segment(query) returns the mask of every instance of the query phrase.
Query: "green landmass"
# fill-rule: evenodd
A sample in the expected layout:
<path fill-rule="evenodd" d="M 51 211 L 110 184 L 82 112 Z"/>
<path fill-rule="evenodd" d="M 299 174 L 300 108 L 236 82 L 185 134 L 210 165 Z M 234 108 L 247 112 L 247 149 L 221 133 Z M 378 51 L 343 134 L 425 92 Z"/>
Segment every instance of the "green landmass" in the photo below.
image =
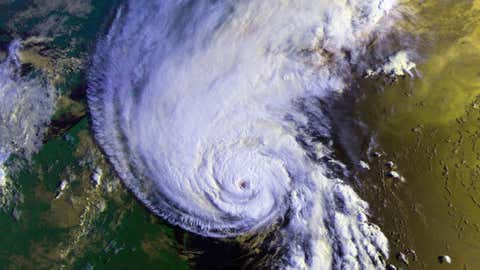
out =
<path fill-rule="evenodd" d="M 189 241 L 187 233 L 169 225 L 154 216 L 130 194 L 115 175 L 91 135 L 85 97 L 88 56 L 92 51 L 99 36 L 105 32 L 119 1 L 69 1 L 31 0 L 27 1 L 0 1 L 0 44 L 5 47 L 14 39 L 21 39 L 23 46 L 19 56 L 24 66 L 43 72 L 59 92 L 57 105 L 42 148 L 31 157 L 13 156 L 5 164 L 8 174 L 6 186 L 2 188 L 0 204 L 0 269 L 189 269 L 191 256 L 185 250 L 185 244 Z"/>

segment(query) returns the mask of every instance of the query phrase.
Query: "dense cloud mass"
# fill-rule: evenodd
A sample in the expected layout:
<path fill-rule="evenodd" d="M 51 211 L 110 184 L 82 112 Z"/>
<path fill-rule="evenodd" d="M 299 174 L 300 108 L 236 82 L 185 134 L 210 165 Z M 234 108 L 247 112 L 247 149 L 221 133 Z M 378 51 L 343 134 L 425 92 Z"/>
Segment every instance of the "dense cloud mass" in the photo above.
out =
<path fill-rule="evenodd" d="M 388 13 L 394 6 L 394 0 L 350 1 L 313 0 L 181 1 L 156 1 L 138 0 L 130 2 L 120 9 L 108 35 L 99 43 L 90 74 L 89 100 L 96 137 L 125 184 L 154 212 L 172 223 L 199 234 L 212 237 L 228 237 L 250 232 L 257 232 L 281 220 L 286 220 L 281 233 L 290 236 L 285 268 L 302 269 L 384 269 L 383 258 L 388 256 L 387 240 L 378 227 L 367 221 L 368 205 L 349 187 L 331 173 L 322 158 L 329 155 L 330 149 L 320 138 L 328 138 L 332 129 L 317 100 L 326 100 L 333 91 L 347 89 L 350 72 L 365 55 L 367 43 L 388 25 Z"/>
<path fill-rule="evenodd" d="M 12 153 L 22 153 L 28 155 L 36 151 L 40 145 L 45 129 L 49 122 L 54 109 L 55 99 L 55 89 L 49 84 L 47 80 L 40 75 L 35 76 L 31 75 L 22 76 L 21 71 L 21 64 L 18 58 L 17 53 L 21 46 L 20 40 L 14 40 L 9 47 L 8 55 L 0 64 L 0 165 Z"/>

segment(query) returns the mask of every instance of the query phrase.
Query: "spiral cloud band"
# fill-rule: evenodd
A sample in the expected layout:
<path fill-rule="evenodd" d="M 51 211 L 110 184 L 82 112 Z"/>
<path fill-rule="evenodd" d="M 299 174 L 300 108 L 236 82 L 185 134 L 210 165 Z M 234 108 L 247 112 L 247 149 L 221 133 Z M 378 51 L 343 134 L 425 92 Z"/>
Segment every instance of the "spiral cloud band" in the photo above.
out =
<path fill-rule="evenodd" d="M 281 233 L 292 236 L 288 244 L 288 259 L 283 268 L 306 269 L 383 269 L 388 252 L 387 240 L 378 228 L 367 221 L 368 205 L 358 197 L 351 188 L 335 177 L 324 161 L 331 151 L 323 139 L 330 137 L 331 129 L 318 101 L 327 99 L 333 90 L 346 89 L 350 72 L 365 53 L 368 41 L 386 25 L 387 15 L 394 5 L 394 0 L 350 1 L 315 0 L 177 1 L 156 1 L 138 0 L 129 2 L 120 9 L 107 36 L 99 43 L 90 74 L 89 101 L 96 137 L 125 184 L 154 212 L 172 223 L 199 234 L 212 237 L 228 237 L 261 230 L 280 221 L 286 221 Z"/>

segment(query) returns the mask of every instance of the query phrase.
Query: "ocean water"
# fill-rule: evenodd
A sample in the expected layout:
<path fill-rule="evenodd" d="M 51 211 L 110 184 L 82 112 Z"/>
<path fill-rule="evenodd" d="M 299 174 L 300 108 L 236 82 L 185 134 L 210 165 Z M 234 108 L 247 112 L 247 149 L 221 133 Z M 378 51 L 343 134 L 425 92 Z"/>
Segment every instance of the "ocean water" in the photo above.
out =
<path fill-rule="evenodd" d="M 99 41 L 89 73 L 88 97 L 95 135 L 121 179 L 150 210 L 173 224 L 206 237 L 223 238 L 271 232 L 277 249 L 283 251 L 268 262 L 272 268 L 295 269 L 383 269 L 389 254 L 388 241 L 378 226 L 369 221 L 369 207 L 345 181 L 349 179 L 349 171 L 335 156 L 332 148 L 334 131 L 329 103 L 335 96 L 352 89 L 356 78 L 369 73 L 392 75 L 412 74 L 415 64 L 409 60 L 407 50 L 396 54 L 389 45 L 389 38 L 399 30 L 393 26 L 401 19 L 396 1 L 283 1 L 129 1 L 120 8 L 108 34 Z"/>
<path fill-rule="evenodd" d="M 392 84 L 369 80 L 361 83 L 357 104 L 353 109 L 353 117 L 363 122 L 369 130 L 364 144 L 367 148 L 371 138 L 375 143 L 371 145 L 377 151 L 383 152 L 383 156 L 370 162 L 371 170 L 361 175 L 362 183 L 359 187 L 367 191 L 359 193 L 368 201 L 390 243 L 392 257 L 400 252 L 408 254 L 408 250 L 414 250 L 417 256 L 407 255 L 410 269 L 478 269 L 480 265 L 478 260 L 480 235 L 479 202 L 479 160 L 478 152 L 480 78 L 479 74 L 480 52 L 480 5 L 480 1 L 436 1 L 410 2 L 408 7 L 415 15 L 414 19 L 401 25 L 413 34 L 410 43 L 416 47 L 418 76 L 404 78 Z M 404 183 L 387 178 L 388 169 L 384 164 L 393 160 L 397 172 L 406 179 Z M 437 257 L 446 254 L 452 258 L 452 264 L 440 264 Z M 400 266 L 404 264 L 393 257 L 393 262 Z"/>

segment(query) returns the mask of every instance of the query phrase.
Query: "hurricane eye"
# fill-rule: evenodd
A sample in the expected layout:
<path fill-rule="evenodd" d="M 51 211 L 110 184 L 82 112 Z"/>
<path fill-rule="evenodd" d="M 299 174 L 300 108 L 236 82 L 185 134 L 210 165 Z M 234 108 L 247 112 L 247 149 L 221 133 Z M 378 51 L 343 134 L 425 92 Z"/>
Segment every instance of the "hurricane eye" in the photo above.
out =
<path fill-rule="evenodd" d="M 240 189 L 244 190 L 248 190 L 250 187 L 250 185 L 248 181 L 243 179 L 241 179 L 238 181 L 238 185 Z"/>

